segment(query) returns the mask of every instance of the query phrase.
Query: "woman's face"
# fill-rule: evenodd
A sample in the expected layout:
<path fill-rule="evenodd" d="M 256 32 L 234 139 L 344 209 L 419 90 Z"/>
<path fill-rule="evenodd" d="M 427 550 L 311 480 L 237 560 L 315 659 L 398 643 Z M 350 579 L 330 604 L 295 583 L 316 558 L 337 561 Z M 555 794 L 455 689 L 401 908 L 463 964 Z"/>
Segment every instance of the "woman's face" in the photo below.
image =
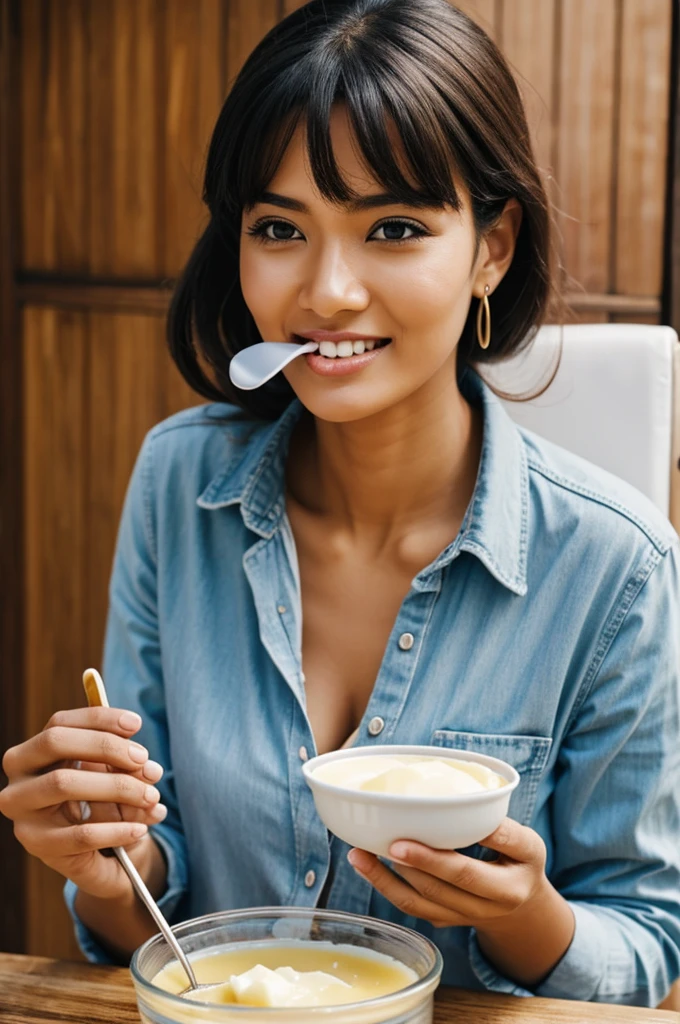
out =
<path fill-rule="evenodd" d="M 319 331 L 356 337 L 322 347 L 322 353 L 296 358 L 283 372 L 304 406 L 320 419 L 341 422 L 367 417 L 403 403 L 434 380 L 455 387 L 455 352 L 469 309 L 473 286 L 482 294 L 478 278 L 487 249 L 482 244 L 475 260 L 475 235 L 467 191 L 456 181 L 464 208 L 425 209 L 390 203 L 388 197 L 359 210 L 333 204 L 319 196 L 307 165 L 303 128 L 299 128 L 261 202 L 243 214 L 240 256 L 241 291 L 264 341 L 292 341 Z M 343 177 L 363 197 L 376 197 L 384 190 L 367 174 L 354 150 L 344 107 L 333 112 L 331 131 L 334 152 Z"/>

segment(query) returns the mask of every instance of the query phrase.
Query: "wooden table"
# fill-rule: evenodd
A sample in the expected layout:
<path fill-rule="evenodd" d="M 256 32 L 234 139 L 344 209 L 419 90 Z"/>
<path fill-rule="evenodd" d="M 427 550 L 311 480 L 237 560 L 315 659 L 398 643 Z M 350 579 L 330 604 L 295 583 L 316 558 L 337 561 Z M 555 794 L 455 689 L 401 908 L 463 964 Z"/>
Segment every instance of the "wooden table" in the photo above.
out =
<path fill-rule="evenodd" d="M 130 973 L 124 968 L 96 966 L 82 963 L 0 953 L 0 1021 L 9 1024 L 44 1024 L 48 1022 L 67 1024 L 139 1024 Z M 449 988 L 438 991 L 434 1024 L 610 1024 L 680 1024 L 680 1013 L 601 1004 L 533 998 L 528 999 L 480 993 Z"/>

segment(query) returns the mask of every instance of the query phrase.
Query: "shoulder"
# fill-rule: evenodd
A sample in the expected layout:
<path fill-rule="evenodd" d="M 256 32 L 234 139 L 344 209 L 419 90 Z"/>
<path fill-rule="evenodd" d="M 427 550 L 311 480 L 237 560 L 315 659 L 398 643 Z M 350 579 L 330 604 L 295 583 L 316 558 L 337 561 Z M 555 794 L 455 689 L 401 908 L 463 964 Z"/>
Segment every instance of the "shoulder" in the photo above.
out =
<path fill-rule="evenodd" d="M 156 471 L 174 469 L 192 474 L 198 463 L 206 470 L 216 472 L 223 470 L 231 456 L 245 454 L 257 437 L 272 427 L 270 423 L 254 420 L 237 407 L 226 403 L 211 403 L 185 409 L 156 424 L 147 434 L 143 446 Z"/>
<path fill-rule="evenodd" d="M 170 450 L 187 446 L 201 446 L 212 436 L 227 436 L 266 425 L 250 419 L 244 411 L 227 403 L 210 403 L 187 408 L 164 419 L 150 429 L 146 437 L 146 443 L 158 450 Z"/>
<path fill-rule="evenodd" d="M 678 536 L 668 519 L 644 494 L 622 479 L 526 429 L 517 427 L 523 441 L 534 502 L 548 513 L 545 503 L 550 503 L 552 514 L 578 524 L 583 539 L 594 532 L 614 548 L 631 544 L 635 548 L 652 546 L 660 557 L 678 545 Z"/>
<path fill-rule="evenodd" d="M 189 515 L 196 515 L 196 503 L 206 491 L 219 483 L 228 489 L 232 481 L 243 480 L 256 469 L 269 438 L 279 421 L 255 421 L 237 407 L 226 403 L 213 403 L 186 409 L 156 424 L 146 435 L 139 455 L 135 476 L 140 480 L 145 503 L 155 516 L 168 516 L 176 520 L 183 507 Z"/>

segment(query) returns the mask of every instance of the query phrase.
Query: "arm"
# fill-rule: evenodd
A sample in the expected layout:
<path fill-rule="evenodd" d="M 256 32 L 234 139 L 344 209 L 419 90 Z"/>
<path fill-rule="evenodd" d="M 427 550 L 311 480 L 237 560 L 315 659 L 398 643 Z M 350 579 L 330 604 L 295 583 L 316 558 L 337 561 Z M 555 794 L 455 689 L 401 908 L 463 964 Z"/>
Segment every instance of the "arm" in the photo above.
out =
<path fill-rule="evenodd" d="M 478 860 L 453 851 L 437 851 L 413 842 L 399 841 L 389 851 L 396 875 L 366 851 L 350 851 L 350 863 L 402 912 L 428 921 L 436 927 L 470 926 L 470 960 L 477 977 L 489 989 L 513 994 L 652 1005 L 661 1001 L 680 972 L 680 676 L 680 584 L 676 549 L 662 557 L 650 554 L 624 590 L 597 644 L 597 652 L 583 682 L 585 690 L 560 749 L 555 787 L 550 799 L 555 854 L 546 871 L 546 847 L 538 833 L 508 819 L 482 843 L 500 854 L 495 862 Z"/>
<path fill-rule="evenodd" d="M 657 1005 L 680 972 L 680 561 L 677 545 L 664 555 L 635 593 L 560 748 L 557 780 L 551 804 L 552 827 L 556 837 L 554 862 L 550 867 L 550 879 L 575 912 L 576 932 L 570 949 L 552 974 L 535 990 L 537 995 L 574 998 L 575 986 L 578 998 L 643 1005 Z"/>
<path fill-rule="evenodd" d="M 162 765 L 166 772 L 157 787 L 168 812 L 163 823 L 151 827 L 148 839 L 137 848 L 133 858 L 165 914 L 170 920 L 187 888 L 186 844 L 182 832 L 173 778 L 164 693 L 156 592 L 156 548 L 153 477 L 153 438 L 149 435 L 143 444 L 130 481 L 121 518 L 110 585 L 103 674 L 112 704 L 138 712 L 144 724 L 136 737 L 148 750 L 150 757 Z M 79 891 L 67 882 L 65 893 L 81 947 L 90 959 L 102 962 L 128 957 L 136 947 L 157 929 L 131 889 L 126 901 L 106 901 Z"/>
<path fill-rule="evenodd" d="M 126 897 L 107 900 L 76 889 L 74 893 L 72 908 L 80 922 L 116 960 L 127 960 L 135 949 L 158 930 L 149 914 L 132 889 Z M 147 836 L 146 840 L 140 844 L 129 854 L 154 898 L 158 899 L 166 888 L 167 869 L 163 855 L 153 838 Z"/>

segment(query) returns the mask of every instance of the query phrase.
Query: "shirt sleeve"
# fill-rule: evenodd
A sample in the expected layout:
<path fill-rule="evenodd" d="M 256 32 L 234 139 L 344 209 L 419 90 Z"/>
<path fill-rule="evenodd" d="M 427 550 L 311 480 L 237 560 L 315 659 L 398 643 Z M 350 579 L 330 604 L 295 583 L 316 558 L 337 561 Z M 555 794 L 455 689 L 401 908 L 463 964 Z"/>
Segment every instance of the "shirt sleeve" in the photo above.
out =
<path fill-rule="evenodd" d="M 176 797 L 166 716 L 157 602 L 157 575 L 153 489 L 153 440 L 150 434 L 142 446 L 128 488 L 120 523 L 109 590 L 109 603 L 103 659 L 103 675 L 111 705 L 135 711 L 142 716 L 143 726 L 134 738 L 147 747 L 151 758 L 163 766 L 165 775 L 157 785 L 169 813 L 162 824 L 151 826 L 150 831 L 163 853 L 168 869 L 166 890 L 158 902 L 166 917 L 172 924 L 188 888 L 187 854 Z M 83 952 L 93 962 L 110 963 L 114 960 L 76 916 L 73 905 L 78 888 L 68 881 L 65 887 L 65 900 L 74 920 L 76 937 Z"/>
<path fill-rule="evenodd" d="M 551 801 L 551 825 L 554 837 L 554 857 L 547 874 L 557 890 L 570 902 L 577 924 L 571 945 L 549 975 L 531 992 L 499 974 L 482 953 L 472 929 L 469 950 L 473 971 L 488 989 L 507 993 L 650 1006 L 659 1005 L 680 971 L 680 563 L 677 543 L 661 557 L 656 551 L 628 583 L 599 641 L 593 680 L 574 717 L 558 755 L 556 782 Z"/>

